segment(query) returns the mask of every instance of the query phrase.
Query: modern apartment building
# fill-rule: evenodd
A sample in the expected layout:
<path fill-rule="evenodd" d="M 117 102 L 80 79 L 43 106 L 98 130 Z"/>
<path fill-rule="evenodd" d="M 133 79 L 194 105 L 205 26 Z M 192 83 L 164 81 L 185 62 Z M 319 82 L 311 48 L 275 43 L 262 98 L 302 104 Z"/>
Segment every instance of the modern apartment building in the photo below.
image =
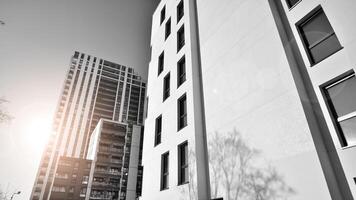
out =
<path fill-rule="evenodd" d="M 140 194 L 140 190 L 142 178 L 142 167 L 139 162 L 141 158 L 142 151 L 140 147 L 141 141 L 143 137 L 143 129 L 139 126 L 131 124 L 126 124 L 111 120 L 101 119 L 91 136 L 87 159 L 92 160 L 92 164 L 89 177 L 88 189 L 85 200 L 104 199 L 135 200 Z"/>
<path fill-rule="evenodd" d="M 86 194 L 89 177 L 91 166 L 91 160 L 81 159 L 83 158 L 62 157 L 62 155 L 59 159 L 57 166 L 54 180 L 51 192 L 50 199 L 57 200 L 65 200 L 69 199 L 74 200 L 83 200 Z"/>
<path fill-rule="evenodd" d="M 70 65 L 61 94 L 54 121 L 54 133 L 51 137 L 42 157 L 31 197 L 31 199 L 47 199 L 49 198 L 58 161 L 61 156 L 77 158 L 86 158 L 90 136 L 100 119 L 105 119 L 132 124 L 141 125 L 143 120 L 144 103 L 146 84 L 141 78 L 132 68 L 113 63 L 103 59 L 88 55 L 79 52 L 75 52 L 71 59 Z"/>
<path fill-rule="evenodd" d="M 149 69 L 147 94 L 148 98 L 148 114 L 145 123 L 145 133 L 143 161 L 144 169 L 142 199 L 196 199 L 203 200 L 220 197 L 227 199 L 291 199 L 295 200 L 318 199 L 350 200 L 356 198 L 355 137 L 355 110 L 356 28 L 356 2 L 352 0 L 263 0 L 256 1 L 240 0 L 162 0 L 153 15 L 151 40 L 152 54 Z M 210 185 L 204 185 L 210 180 Z"/>

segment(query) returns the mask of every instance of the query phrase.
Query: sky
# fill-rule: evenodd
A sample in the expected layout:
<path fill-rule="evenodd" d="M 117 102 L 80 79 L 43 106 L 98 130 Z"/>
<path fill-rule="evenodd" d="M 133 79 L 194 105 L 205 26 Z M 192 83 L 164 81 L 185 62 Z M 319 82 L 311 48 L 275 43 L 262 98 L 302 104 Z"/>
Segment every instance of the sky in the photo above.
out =
<path fill-rule="evenodd" d="M 1 108 L 7 110 L 14 118 L 10 123 L 0 124 L 0 188 L 4 191 L 10 193 L 19 190 L 23 192 L 14 199 L 29 199 L 42 152 L 46 142 L 66 72 L 69 66 L 70 58 L 75 50 L 131 67 L 143 77 L 147 76 L 150 48 L 151 18 L 153 11 L 159 0 L 77 0 L 73 1 L 65 0 L 60 1 L 50 0 L 36 0 L 16 1 L 0 0 L 0 20 L 5 22 L 5 25 L 0 25 L 0 96 L 10 101 Z"/>

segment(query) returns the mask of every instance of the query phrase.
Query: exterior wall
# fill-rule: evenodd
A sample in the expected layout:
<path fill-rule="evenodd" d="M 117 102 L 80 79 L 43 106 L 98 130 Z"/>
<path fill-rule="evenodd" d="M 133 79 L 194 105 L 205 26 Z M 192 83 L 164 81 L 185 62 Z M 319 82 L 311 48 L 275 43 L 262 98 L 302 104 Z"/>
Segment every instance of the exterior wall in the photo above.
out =
<path fill-rule="evenodd" d="M 56 171 L 56 175 L 53 183 L 54 187 L 64 187 L 66 191 L 52 191 L 50 199 L 57 200 L 64 200 L 68 199 L 77 200 L 84 200 L 85 195 L 84 190 L 85 192 L 88 184 L 88 179 L 91 163 L 91 161 L 84 159 L 65 157 L 60 157 Z M 67 176 L 63 176 L 64 173 Z"/>
<path fill-rule="evenodd" d="M 252 163 L 245 170 L 253 171 L 258 170 L 267 174 L 271 169 L 282 178 L 278 181 L 295 192 L 288 192 L 281 189 L 275 189 L 276 193 L 291 199 L 299 200 L 310 199 L 331 199 L 320 162 L 314 144 L 323 141 L 313 141 L 312 135 L 289 65 L 268 1 L 226 0 L 222 1 L 204 0 L 198 0 L 199 27 L 202 62 L 202 70 L 208 139 L 208 143 L 217 145 L 217 137 L 223 141 L 233 133 L 251 149 L 255 149 L 260 152 L 251 159 Z M 355 18 L 351 12 L 343 12 L 353 9 L 344 7 L 354 5 L 349 1 L 301 1 L 287 16 L 292 20 L 291 25 L 296 34 L 294 23 L 320 3 L 325 4 L 325 11 L 338 18 L 330 18 L 331 23 L 339 24 L 334 27 L 336 34 L 340 28 L 349 36 L 348 40 L 352 45 L 351 33 L 355 31 L 338 23 L 343 18 Z M 212 197 L 224 197 L 224 199 L 235 199 L 228 195 L 223 175 L 215 178 L 216 163 L 210 163 Z M 344 64 L 336 70 L 330 72 L 329 76 L 341 73 L 350 68 L 350 64 Z M 212 158 L 224 150 L 209 145 L 209 157 Z M 315 67 L 309 68 L 312 81 L 318 80 Z M 325 78 L 315 86 L 316 92 L 320 84 L 326 82 Z M 250 194 L 240 194 L 243 199 L 258 192 Z M 232 160 L 231 155 L 224 154 L 226 160 Z M 237 157 L 244 153 L 235 149 Z M 343 59 L 336 55 L 337 60 Z M 349 175 L 349 181 L 354 177 Z M 351 165 L 346 168 L 351 170 Z M 284 7 L 286 2 L 282 0 Z M 349 58 L 343 62 L 349 62 Z M 223 161 L 221 168 L 225 166 Z M 300 46 L 302 52 L 304 48 Z M 337 54 L 347 54 L 341 52 Z"/>
<path fill-rule="evenodd" d="M 71 59 L 70 67 L 66 78 L 54 120 L 54 132 L 45 150 L 34 186 L 31 198 L 36 199 L 47 199 L 54 177 L 53 175 L 59 156 L 63 155 L 71 157 L 82 158 L 86 156 L 90 135 L 97 123 L 101 118 L 137 124 L 142 124 L 143 120 L 144 102 L 146 86 L 145 81 L 130 68 L 88 55 L 79 52 L 75 52 Z"/>
<path fill-rule="evenodd" d="M 136 189 L 139 161 L 141 126 L 124 124 L 110 120 L 101 119 L 95 129 L 91 136 L 89 149 L 87 159 L 93 160 L 90 172 L 88 188 L 85 199 L 110 199 L 135 200 L 139 192 Z M 103 179 L 100 181 L 94 179 L 96 179 Z M 112 170 L 116 168 L 116 172 Z"/>
<path fill-rule="evenodd" d="M 195 1 L 184 0 L 184 16 L 177 24 L 177 15 L 176 10 L 177 6 L 180 1 L 165 0 L 161 1 L 153 15 L 151 40 L 152 54 L 149 69 L 147 94 L 148 98 L 148 113 L 145 123 L 145 136 L 143 148 L 143 165 L 144 169 L 142 195 L 142 200 L 159 199 L 187 199 L 188 196 L 194 199 L 209 199 L 209 181 L 204 127 L 199 71 L 199 55 L 196 37 L 195 10 Z M 188 142 L 189 160 L 189 184 L 178 185 L 178 145 L 186 141 Z M 187 100 L 187 126 L 177 132 L 177 100 L 185 93 Z M 169 151 L 169 178 L 168 189 L 160 191 L 161 165 L 161 155 Z M 186 81 L 177 88 L 177 63 L 183 56 L 185 54 L 186 66 Z M 162 114 L 162 126 L 161 143 L 156 146 L 154 145 L 155 131 L 155 119 Z M 185 44 L 181 50 L 177 53 L 177 32 L 184 23 L 185 34 Z M 170 72 L 170 95 L 163 103 L 163 83 L 164 77 Z M 164 70 L 158 77 L 158 57 L 164 50 Z M 165 24 L 170 17 L 171 21 L 171 33 L 165 41 Z M 165 6 L 166 12 L 166 17 L 162 24 L 160 24 L 160 17 L 161 9 Z"/>
<path fill-rule="evenodd" d="M 356 23 L 356 15 L 354 11 L 356 8 L 356 2 L 349 0 L 335 1 L 315 0 L 310 1 L 302 1 L 292 9 L 288 11 L 285 4 L 284 6 L 288 20 L 291 25 L 292 31 L 296 39 L 296 42 L 299 49 L 308 74 L 310 78 L 318 99 L 321 105 L 322 113 L 321 117 L 324 117 L 327 123 L 329 130 L 333 143 L 339 157 L 342 167 L 338 170 L 344 172 L 354 199 L 356 196 L 355 183 L 353 179 L 356 175 L 354 156 L 356 155 L 356 150 L 353 146 L 349 147 L 343 148 L 337 135 L 335 126 L 334 125 L 324 99 L 321 86 L 334 79 L 351 70 L 355 71 L 356 57 L 356 35 L 355 37 L 356 29 L 352 24 Z M 343 49 L 337 52 L 320 62 L 314 65 L 310 63 L 297 30 L 295 24 L 306 15 L 319 5 L 321 6 L 324 11 L 340 42 Z"/>

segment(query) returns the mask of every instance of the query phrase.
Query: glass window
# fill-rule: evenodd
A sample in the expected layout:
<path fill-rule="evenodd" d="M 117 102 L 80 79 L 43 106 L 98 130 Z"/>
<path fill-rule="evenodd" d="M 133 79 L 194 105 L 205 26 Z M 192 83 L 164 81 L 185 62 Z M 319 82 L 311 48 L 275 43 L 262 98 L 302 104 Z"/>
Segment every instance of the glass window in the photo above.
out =
<path fill-rule="evenodd" d="M 171 19 L 170 17 L 166 23 L 165 28 L 165 39 L 167 39 L 171 32 Z"/>
<path fill-rule="evenodd" d="M 161 143 L 161 139 L 162 125 L 162 115 L 160 115 L 160 116 L 156 118 L 155 123 L 155 143 L 154 141 L 155 146 Z"/>
<path fill-rule="evenodd" d="M 164 6 L 161 11 L 160 20 L 160 24 L 162 24 L 165 19 L 165 6 Z"/>
<path fill-rule="evenodd" d="M 184 56 L 178 61 L 177 68 L 177 85 L 178 87 L 183 83 L 185 82 L 186 78 L 185 60 L 185 56 Z"/>
<path fill-rule="evenodd" d="M 188 144 L 186 141 L 178 146 L 178 184 L 182 184 L 187 183 L 189 182 L 188 175 Z"/>
<path fill-rule="evenodd" d="M 178 99 L 178 131 L 187 126 L 187 113 L 186 98 L 186 94 L 183 95 L 183 96 Z"/>
<path fill-rule="evenodd" d="M 163 90 L 163 101 L 167 99 L 170 95 L 170 73 L 169 73 L 164 77 Z"/>
<path fill-rule="evenodd" d="M 184 25 L 182 25 L 182 27 L 178 30 L 177 35 L 177 51 L 179 51 L 185 44 L 184 28 Z"/>
<path fill-rule="evenodd" d="M 184 15 L 184 7 L 183 0 L 181 0 L 177 7 L 177 24 Z"/>
<path fill-rule="evenodd" d="M 159 57 L 158 64 L 158 75 L 163 71 L 164 67 L 164 53 L 163 51 Z"/>
<path fill-rule="evenodd" d="M 342 48 L 340 43 L 334 31 L 325 14 L 320 7 L 316 12 L 306 19 L 304 20 L 298 25 L 303 41 L 305 47 L 311 64 L 317 63 L 329 56 Z"/>
<path fill-rule="evenodd" d="M 302 0 L 286 0 L 288 7 L 291 8 L 295 5 L 300 1 Z"/>
<path fill-rule="evenodd" d="M 352 145 L 356 145 L 356 86 L 356 82 L 355 73 L 344 78 L 325 87 L 325 91 L 328 105 L 332 113 L 333 119 L 337 126 L 340 141 L 343 147 Z"/>
<path fill-rule="evenodd" d="M 169 177 L 169 152 L 166 152 L 168 153 L 163 154 L 161 158 L 161 190 L 168 189 Z"/>

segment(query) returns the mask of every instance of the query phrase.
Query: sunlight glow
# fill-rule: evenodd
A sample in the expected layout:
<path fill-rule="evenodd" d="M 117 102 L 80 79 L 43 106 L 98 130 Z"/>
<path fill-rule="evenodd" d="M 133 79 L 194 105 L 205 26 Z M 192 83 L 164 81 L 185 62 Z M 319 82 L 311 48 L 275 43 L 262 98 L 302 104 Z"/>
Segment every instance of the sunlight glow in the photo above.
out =
<path fill-rule="evenodd" d="M 32 149 L 38 152 L 42 152 L 48 140 L 49 136 L 51 132 L 51 118 L 39 117 L 35 117 L 30 120 L 29 121 L 26 127 L 27 136 L 26 139 Z"/>

